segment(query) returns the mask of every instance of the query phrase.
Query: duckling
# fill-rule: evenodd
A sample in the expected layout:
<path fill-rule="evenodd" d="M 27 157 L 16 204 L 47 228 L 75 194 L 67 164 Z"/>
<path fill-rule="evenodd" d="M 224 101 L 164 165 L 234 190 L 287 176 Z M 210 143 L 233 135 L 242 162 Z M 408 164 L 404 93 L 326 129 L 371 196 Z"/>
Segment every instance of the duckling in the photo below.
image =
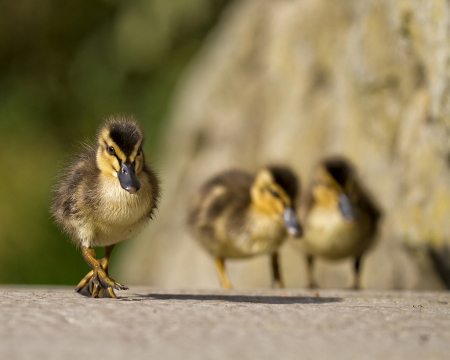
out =
<path fill-rule="evenodd" d="M 302 245 L 307 258 L 307 268 L 308 284 L 310 288 L 317 288 L 313 274 L 314 258 L 318 257 L 333 260 L 343 259 L 349 257 L 354 257 L 354 276 L 353 289 L 360 289 L 360 271 L 362 255 L 373 243 L 381 213 L 369 195 L 363 188 L 357 177 L 354 169 L 348 160 L 340 157 L 326 158 L 319 163 L 313 174 L 313 179 L 303 201 L 299 212 L 305 231 Z"/>
<path fill-rule="evenodd" d="M 55 219 L 81 249 L 83 258 L 92 269 L 80 282 L 75 290 L 82 295 L 95 298 L 100 297 L 116 298 L 114 290 L 127 290 L 128 288 L 109 277 L 108 271 L 111 252 L 117 243 L 134 237 L 152 218 L 158 202 L 160 191 L 159 181 L 155 173 L 146 163 L 142 147 L 144 139 L 141 129 L 134 120 L 120 117 L 114 117 L 107 120 L 101 127 L 98 133 L 96 145 L 90 147 L 70 166 L 57 187 L 51 210 Z M 97 259 L 93 247 L 105 247 L 105 256 L 101 259 Z"/>
<path fill-rule="evenodd" d="M 297 237 L 301 236 L 302 230 L 295 211 L 296 200 L 298 192 L 298 182 L 296 176 L 289 168 L 278 166 L 269 166 L 259 171 L 256 176 L 240 170 L 230 170 L 219 174 L 205 183 L 194 197 L 188 213 L 188 224 L 193 235 L 208 252 L 214 257 L 221 284 L 224 289 L 231 289 L 231 283 L 225 271 L 225 259 L 231 258 L 235 259 L 246 258 L 261 254 L 271 254 L 273 285 L 278 288 L 283 286 L 279 268 L 279 262 L 278 249 L 285 239 L 288 233 Z"/>

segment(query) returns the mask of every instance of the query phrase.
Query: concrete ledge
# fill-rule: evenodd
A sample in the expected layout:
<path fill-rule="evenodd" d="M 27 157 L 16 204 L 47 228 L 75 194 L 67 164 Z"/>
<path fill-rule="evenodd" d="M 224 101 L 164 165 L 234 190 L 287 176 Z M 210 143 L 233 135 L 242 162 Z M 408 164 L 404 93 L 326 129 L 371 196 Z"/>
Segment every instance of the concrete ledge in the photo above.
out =
<path fill-rule="evenodd" d="M 304 290 L 268 290 L 200 291 L 164 290 L 145 287 L 133 287 L 128 291 L 119 293 L 120 299 L 92 299 L 81 297 L 70 288 L 56 287 L 0 287 L 0 359 L 78 359 L 82 358 L 121 359 L 348 359 L 450 359 L 450 292 L 386 292 L 320 291 L 320 297 L 312 298 L 312 292 Z"/>

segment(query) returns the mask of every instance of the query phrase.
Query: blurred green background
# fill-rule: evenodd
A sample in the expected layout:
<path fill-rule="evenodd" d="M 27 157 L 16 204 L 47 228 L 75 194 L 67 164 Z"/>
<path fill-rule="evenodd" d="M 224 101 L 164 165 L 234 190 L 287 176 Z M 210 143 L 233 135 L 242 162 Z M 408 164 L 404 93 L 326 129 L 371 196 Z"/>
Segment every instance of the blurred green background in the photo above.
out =
<path fill-rule="evenodd" d="M 93 0 L 89 1 L 69 0 L 3 0 L 0 4 L 0 155 L 3 173 L 0 179 L 0 283 L 55 284 L 76 284 L 88 268 L 77 250 L 55 225 L 49 212 L 52 189 L 56 183 L 59 170 L 82 148 L 78 145 L 83 141 L 93 140 L 98 127 L 104 118 L 116 113 L 134 115 L 141 123 L 146 134 L 145 151 L 150 162 L 158 165 L 160 137 L 173 89 L 184 68 L 199 48 L 205 36 L 217 20 L 227 0 Z"/>

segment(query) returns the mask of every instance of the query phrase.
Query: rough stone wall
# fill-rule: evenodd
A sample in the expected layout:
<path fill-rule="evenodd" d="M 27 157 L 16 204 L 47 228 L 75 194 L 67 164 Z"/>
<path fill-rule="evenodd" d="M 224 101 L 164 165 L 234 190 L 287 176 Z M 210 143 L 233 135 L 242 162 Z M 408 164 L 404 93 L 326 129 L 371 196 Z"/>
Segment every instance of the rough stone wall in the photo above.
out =
<path fill-rule="evenodd" d="M 315 163 L 324 155 L 344 154 L 356 165 L 360 176 L 385 211 L 378 243 L 368 255 L 363 266 L 362 283 L 365 288 L 421 288 L 436 289 L 442 287 L 424 250 L 428 244 L 438 248 L 450 240 L 450 97 L 450 2 L 443 0 L 341 0 L 238 0 L 228 8 L 217 27 L 181 82 L 168 128 L 164 159 L 160 167 L 164 185 L 163 199 L 155 223 L 128 246 L 121 259 L 121 270 L 129 282 L 172 287 L 218 287 L 213 261 L 190 237 L 184 225 L 187 202 L 193 193 L 206 178 L 225 168 L 238 167 L 254 171 L 262 165 L 273 162 L 290 164 L 300 175 L 305 187 Z M 270 284 L 269 260 L 263 257 L 247 261 L 229 262 L 230 277 L 236 287 L 264 287 Z M 319 263 L 317 270 L 318 283 L 324 287 L 346 287 L 352 282 L 350 261 L 339 263 Z M 288 287 L 305 286 L 305 262 L 287 241 L 282 250 L 282 270 Z"/>

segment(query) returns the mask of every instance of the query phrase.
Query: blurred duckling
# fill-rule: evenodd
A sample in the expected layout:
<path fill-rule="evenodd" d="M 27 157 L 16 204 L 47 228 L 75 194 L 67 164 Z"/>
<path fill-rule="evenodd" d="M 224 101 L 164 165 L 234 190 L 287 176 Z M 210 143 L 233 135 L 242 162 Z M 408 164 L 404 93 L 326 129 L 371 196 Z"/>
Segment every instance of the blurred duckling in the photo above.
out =
<path fill-rule="evenodd" d="M 69 167 L 58 185 L 51 210 L 56 220 L 81 248 L 82 256 L 92 270 L 81 280 L 75 290 L 82 295 L 93 297 L 116 297 L 113 289 L 124 290 L 128 288 L 109 277 L 108 269 L 111 253 L 116 243 L 132 238 L 149 222 L 156 208 L 159 195 L 159 182 L 153 170 L 146 164 L 142 146 L 144 140 L 142 132 L 135 121 L 118 117 L 107 120 L 99 130 L 96 145 L 92 146 Z M 97 260 L 93 247 L 105 246 L 105 257 Z"/>
<path fill-rule="evenodd" d="M 261 254 L 271 254 L 273 286 L 282 287 L 283 285 L 279 269 L 278 249 L 285 239 L 288 233 L 298 238 L 303 233 L 295 212 L 298 190 L 298 181 L 293 172 L 287 168 L 279 166 L 270 166 L 259 171 L 255 176 L 239 170 L 232 170 L 224 172 L 214 177 L 205 183 L 194 198 L 188 213 L 188 224 L 193 235 L 208 252 L 214 257 L 222 287 L 229 290 L 232 286 L 225 271 L 225 259 L 246 258 Z"/>
<path fill-rule="evenodd" d="M 360 276 L 361 258 L 364 253 L 372 244 L 375 236 L 380 215 L 380 211 L 363 188 L 356 176 L 354 169 L 348 161 L 339 157 L 324 159 L 314 171 L 312 183 L 304 197 L 300 210 L 300 218 L 304 226 L 304 238 L 301 244 L 307 256 L 307 268 L 308 284 L 310 288 L 317 288 L 313 274 L 314 261 L 316 257 L 332 260 L 343 259 L 349 257 L 354 258 L 354 279 L 353 288 L 360 289 Z"/>

